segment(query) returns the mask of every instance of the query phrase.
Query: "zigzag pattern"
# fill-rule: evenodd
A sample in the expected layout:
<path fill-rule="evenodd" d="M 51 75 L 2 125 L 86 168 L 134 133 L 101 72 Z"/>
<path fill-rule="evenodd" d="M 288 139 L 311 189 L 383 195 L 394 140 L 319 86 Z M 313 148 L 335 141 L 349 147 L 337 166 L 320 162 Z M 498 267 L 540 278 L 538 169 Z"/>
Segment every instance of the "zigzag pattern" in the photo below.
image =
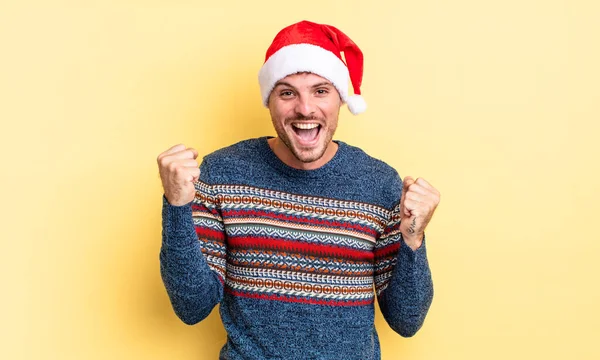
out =
<path fill-rule="evenodd" d="M 205 257 L 210 268 L 217 273 L 223 282 L 225 281 L 226 275 L 226 262 L 225 258 L 214 256 L 209 254 L 205 254 Z"/>
<path fill-rule="evenodd" d="M 233 225 L 227 227 L 227 233 L 229 237 L 244 237 L 251 236 L 268 237 L 284 239 L 293 239 L 299 241 L 320 244 L 328 244 L 358 248 L 364 250 L 373 250 L 373 244 L 358 238 L 354 238 L 336 234 L 302 231 L 297 231 L 293 229 L 286 229 L 263 226 L 253 226 L 253 224 L 241 225 Z"/>
<path fill-rule="evenodd" d="M 391 234 L 386 234 L 378 239 L 377 241 L 376 248 L 378 249 L 393 245 L 400 242 L 401 240 L 401 234 L 399 231 Z"/>
<path fill-rule="evenodd" d="M 268 211 L 291 216 L 297 216 L 310 218 L 315 216 L 313 212 L 304 211 L 309 208 L 304 206 L 300 207 L 299 205 L 288 205 L 286 210 L 285 206 L 277 207 L 264 205 L 244 204 L 222 204 L 221 210 L 243 210 L 247 209 Z M 324 213 L 317 216 L 320 220 L 324 220 L 353 223 L 365 226 L 370 226 L 376 228 L 379 232 L 383 230 L 384 224 L 383 220 L 380 218 L 375 218 L 359 212 L 355 217 L 341 216 L 342 212 L 339 212 L 337 216 L 333 210 L 327 210 L 320 208 L 318 208 L 312 211 L 321 211 Z"/>
<path fill-rule="evenodd" d="M 371 204 L 318 197 L 307 196 L 241 185 L 210 185 L 199 181 L 195 183 L 196 195 L 192 205 L 192 215 L 202 249 L 208 264 L 219 276 L 226 286 L 225 290 L 238 296 L 289 301 L 331 300 L 336 305 L 364 305 L 369 303 L 386 288 L 396 263 L 395 250 L 400 241 L 398 207 L 393 211 Z M 219 237 L 214 231 L 223 232 Z"/>
<path fill-rule="evenodd" d="M 326 274 L 341 274 L 351 276 L 373 276 L 373 268 L 372 264 L 366 263 L 355 263 L 312 257 L 306 257 L 260 253 L 256 251 L 251 252 L 239 251 L 228 252 L 228 262 L 235 265 L 248 267 L 263 268 L 293 269 L 297 271 Z"/>
<path fill-rule="evenodd" d="M 220 203 L 229 203 L 228 195 L 230 199 L 234 196 L 241 196 L 246 195 L 260 197 L 268 199 L 286 201 L 332 209 L 344 209 L 358 211 L 363 211 L 372 215 L 377 216 L 383 219 L 388 219 L 390 215 L 390 211 L 382 207 L 370 204 L 354 201 L 347 201 L 314 196 L 299 195 L 290 193 L 255 187 L 238 185 L 208 185 L 199 181 L 197 182 L 203 185 L 195 187 L 200 191 L 210 193 L 209 189 L 216 193 Z"/>
<path fill-rule="evenodd" d="M 214 218 L 208 218 L 204 217 L 204 214 L 199 214 L 195 212 L 193 212 L 192 217 L 194 225 L 198 227 L 202 227 L 220 231 L 225 231 L 225 228 L 223 223 Z"/>
<path fill-rule="evenodd" d="M 376 242 L 375 237 L 364 232 L 358 231 L 352 228 L 329 227 L 318 224 L 313 224 L 305 222 L 301 223 L 295 222 L 288 217 L 287 221 L 283 221 L 269 217 L 262 217 L 256 216 L 254 217 L 229 217 L 224 221 L 225 225 L 231 225 L 235 226 L 237 224 L 250 225 L 254 224 L 272 227 L 276 227 L 301 231 L 326 233 L 330 233 L 333 235 L 339 235 L 364 240 L 373 244 Z"/>
<path fill-rule="evenodd" d="M 250 268 L 231 265 L 227 265 L 227 272 L 232 275 L 243 277 L 263 278 L 308 282 L 314 284 L 341 285 L 359 285 L 371 287 L 373 286 L 373 280 L 371 276 L 353 277 L 308 273 L 270 269 Z"/>

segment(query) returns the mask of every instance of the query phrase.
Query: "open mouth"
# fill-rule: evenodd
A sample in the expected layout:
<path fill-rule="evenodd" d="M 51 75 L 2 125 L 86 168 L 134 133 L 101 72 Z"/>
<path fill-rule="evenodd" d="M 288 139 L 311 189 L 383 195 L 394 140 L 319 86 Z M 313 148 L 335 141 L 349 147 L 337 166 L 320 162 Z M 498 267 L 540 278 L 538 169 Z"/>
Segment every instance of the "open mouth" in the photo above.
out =
<path fill-rule="evenodd" d="M 321 125 L 316 123 L 293 123 L 292 128 L 297 136 L 300 143 L 304 145 L 311 145 L 315 143 L 318 139 L 319 133 L 320 133 Z"/>

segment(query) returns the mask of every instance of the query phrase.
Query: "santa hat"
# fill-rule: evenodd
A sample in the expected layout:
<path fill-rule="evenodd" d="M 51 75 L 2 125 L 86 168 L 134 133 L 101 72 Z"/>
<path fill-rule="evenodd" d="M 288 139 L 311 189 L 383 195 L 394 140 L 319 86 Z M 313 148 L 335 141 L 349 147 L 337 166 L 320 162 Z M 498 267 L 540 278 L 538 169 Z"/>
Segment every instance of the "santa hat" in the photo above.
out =
<path fill-rule="evenodd" d="M 276 83 L 288 75 L 300 72 L 310 72 L 318 75 L 330 81 L 337 89 L 343 102 L 347 103 L 350 112 L 355 115 L 364 112 L 366 108 L 366 104 L 360 92 L 363 70 L 363 54 L 356 44 L 342 32 L 333 26 L 304 21 L 283 28 L 276 36 L 266 53 L 265 61 L 259 72 L 259 81 L 263 103 L 267 107 L 269 97 Z M 348 96 L 348 78 L 350 78 L 355 95 Z M 343 52 L 346 62 L 342 59 L 341 52 Z"/>

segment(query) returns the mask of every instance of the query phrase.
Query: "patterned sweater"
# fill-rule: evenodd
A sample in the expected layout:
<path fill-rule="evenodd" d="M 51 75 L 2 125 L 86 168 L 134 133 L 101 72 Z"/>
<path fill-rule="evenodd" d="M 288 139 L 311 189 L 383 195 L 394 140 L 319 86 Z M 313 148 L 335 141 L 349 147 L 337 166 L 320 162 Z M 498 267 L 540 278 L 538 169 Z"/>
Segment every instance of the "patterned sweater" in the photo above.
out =
<path fill-rule="evenodd" d="M 374 302 L 377 297 L 382 314 L 392 329 L 405 338 L 414 335 L 422 326 L 433 297 L 433 286 L 424 242 L 415 252 L 403 242 L 399 229 L 402 182 L 397 172 L 387 164 L 368 155 L 360 149 L 337 140 L 338 150 L 329 162 L 316 170 L 299 170 L 286 165 L 271 151 L 266 136 L 239 142 L 205 156 L 200 166 L 200 180 L 195 183 L 196 199 L 184 206 L 171 206 L 163 195 L 163 226 L 160 259 L 161 276 L 175 312 L 182 321 L 191 325 L 203 320 L 217 304 L 228 336 L 219 359 L 358 359 L 380 359 L 380 346 L 374 323 Z"/>

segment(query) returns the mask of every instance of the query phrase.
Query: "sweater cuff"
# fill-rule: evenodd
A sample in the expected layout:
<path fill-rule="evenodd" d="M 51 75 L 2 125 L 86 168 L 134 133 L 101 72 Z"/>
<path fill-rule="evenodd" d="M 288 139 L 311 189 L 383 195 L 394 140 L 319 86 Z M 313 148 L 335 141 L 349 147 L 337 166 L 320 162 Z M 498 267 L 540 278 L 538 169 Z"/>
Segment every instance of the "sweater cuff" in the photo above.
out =
<path fill-rule="evenodd" d="M 403 238 L 402 238 L 400 250 L 400 256 L 404 259 L 411 261 L 409 262 L 414 262 L 422 260 L 426 258 L 426 234 L 423 234 L 423 240 L 419 248 L 414 250 L 407 245 Z"/>
<path fill-rule="evenodd" d="M 192 239 L 195 239 L 195 231 L 193 223 L 191 202 L 187 204 L 179 206 L 171 205 L 163 194 L 162 199 L 163 203 L 162 210 L 163 232 L 163 243 L 167 245 L 179 247 L 188 245 Z"/>

